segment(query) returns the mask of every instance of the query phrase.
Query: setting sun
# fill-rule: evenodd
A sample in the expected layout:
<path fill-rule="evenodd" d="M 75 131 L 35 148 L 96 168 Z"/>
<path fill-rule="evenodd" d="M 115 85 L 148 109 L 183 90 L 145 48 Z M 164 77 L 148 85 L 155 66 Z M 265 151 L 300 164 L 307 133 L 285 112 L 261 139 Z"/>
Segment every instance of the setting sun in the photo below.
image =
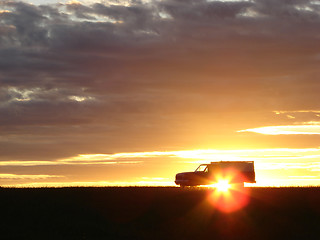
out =
<path fill-rule="evenodd" d="M 221 180 L 217 182 L 214 186 L 216 187 L 217 191 L 222 192 L 228 192 L 231 187 L 231 185 L 228 180 Z"/>

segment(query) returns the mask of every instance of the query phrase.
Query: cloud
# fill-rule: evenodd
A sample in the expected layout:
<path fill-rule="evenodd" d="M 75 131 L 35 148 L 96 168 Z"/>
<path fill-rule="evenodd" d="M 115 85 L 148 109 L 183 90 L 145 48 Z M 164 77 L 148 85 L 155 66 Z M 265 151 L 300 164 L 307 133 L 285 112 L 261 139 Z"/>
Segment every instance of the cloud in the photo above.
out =
<path fill-rule="evenodd" d="M 302 162 L 298 163 L 283 163 L 279 162 L 277 163 L 260 163 L 256 169 L 265 171 L 272 170 L 272 171 L 277 170 L 286 170 L 299 169 L 303 169 L 311 171 L 318 171 L 318 170 L 320 167 L 320 163 L 315 162 L 311 163 L 306 163 Z M 298 176 L 301 177 L 303 176 Z"/>
<path fill-rule="evenodd" d="M 0 179 L 4 179 L 21 180 L 29 179 L 33 180 L 37 180 L 51 178 L 60 178 L 65 176 L 51 175 L 31 175 L 13 174 L 0 174 Z"/>
<path fill-rule="evenodd" d="M 10 167 L 14 166 L 19 167 L 40 166 L 50 166 L 69 165 L 106 165 L 127 164 L 138 164 L 143 162 L 141 161 L 104 161 L 100 160 L 96 161 L 90 159 L 85 161 L 70 159 L 63 159 L 65 160 L 53 161 L 2 161 L 0 162 L 0 166 L 10 166 Z"/>
<path fill-rule="evenodd" d="M 267 135 L 319 135 L 320 131 L 319 110 L 288 110 L 284 111 L 274 111 L 278 118 L 283 120 L 286 119 L 285 121 L 291 125 L 271 126 L 267 126 L 248 129 L 236 131 L 239 132 L 250 132 L 262 134 Z"/>
<path fill-rule="evenodd" d="M 280 134 L 289 135 L 293 134 L 310 135 L 319 135 L 320 133 L 320 125 L 294 125 L 290 126 L 271 126 L 249 129 L 237 131 L 240 132 L 251 132 L 263 134 L 272 135 L 282 135 Z"/>
<path fill-rule="evenodd" d="M 319 5 L 311 1 L 216 1 L 194 0 L 182 1 L 168 0 L 164 1 L 128 1 L 97 3 L 93 1 L 35 5 L 24 2 L 2 1 L 0 7 L 0 121 L 1 127 L 0 148 L 4 154 L 0 158 L 4 161 L 15 159 L 23 161 L 53 161 L 78 155 L 80 149 L 87 153 L 106 152 L 110 153 L 152 151 L 156 149 L 178 149 L 191 147 L 205 141 L 215 143 L 221 142 L 223 132 L 225 144 L 229 143 L 232 135 L 237 129 L 252 129 L 247 124 L 267 123 L 265 116 L 270 112 L 278 109 L 293 111 L 317 109 L 319 100 L 319 37 L 318 30 L 320 26 Z"/>
<path fill-rule="evenodd" d="M 257 180 L 259 186 L 282 185 L 313 185 L 317 183 L 311 181 L 318 178 L 313 178 L 307 183 L 298 182 L 301 179 L 307 179 L 303 176 L 315 176 L 320 169 L 320 148 L 281 148 L 271 149 L 247 149 L 235 150 L 203 149 L 183 151 L 134 152 L 127 152 L 112 154 L 82 154 L 65 159 L 52 160 L 48 161 L 0 161 L 1 171 L 0 178 L 3 179 L 2 186 L 33 187 L 84 186 L 142 186 L 151 185 L 168 186 L 174 185 L 174 177 L 177 172 L 190 171 L 194 170 L 199 164 L 208 163 L 212 161 L 254 161 Z"/>
<path fill-rule="evenodd" d="M 291 148 L 276 148 L 274 149 L 252 149 L 230 150 L 207 149 L 189 150 L 171 151 L 139 152 L 129 152 L 109 154 L 81 154 L 69 158 L 59 159 L 55 161 L 4 161 L 0 162 L 0 166 L 43 166 L 66 165 L 110 165 L 133 164 L 141 164 L 154 161 L 157 162 L 161 159 L 173 159 L 174 162 L 201 163 L 205 161 L 251 161 L 255 160 L 265 162 L 267 161 L 270 167 L 275 160 L 277 166 L 279 161 L 286 162 L 280 164 L 282 169 L 284 167 L 297 166 L 296 161 L 312 160 L 311 162 L 301 164 L 304 165 L 310 165 L 315 164 L 314 159 L 320 159 L 320 148 L 307 148 L 303 149 Z"/>

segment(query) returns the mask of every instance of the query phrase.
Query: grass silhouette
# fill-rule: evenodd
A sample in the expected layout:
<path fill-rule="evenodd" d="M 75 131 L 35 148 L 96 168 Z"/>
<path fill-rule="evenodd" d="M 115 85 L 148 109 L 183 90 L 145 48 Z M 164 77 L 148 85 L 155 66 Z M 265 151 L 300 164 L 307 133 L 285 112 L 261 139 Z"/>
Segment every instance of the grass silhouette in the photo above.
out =
<path fill-rule="evenodd" d="M 250 188 L 249 199 L 249 204 L 236 212 L 226 213 L 220 211 L 208 201 L 208 197 L 214 190 L 207 188 L 197 188 L 183 189 L 172 187 L 74 187 L 70 188 L 0 188 L 1 239 L 203 239 L 318 239 L 320 235 L 320 187 L 270 188 Z"/>

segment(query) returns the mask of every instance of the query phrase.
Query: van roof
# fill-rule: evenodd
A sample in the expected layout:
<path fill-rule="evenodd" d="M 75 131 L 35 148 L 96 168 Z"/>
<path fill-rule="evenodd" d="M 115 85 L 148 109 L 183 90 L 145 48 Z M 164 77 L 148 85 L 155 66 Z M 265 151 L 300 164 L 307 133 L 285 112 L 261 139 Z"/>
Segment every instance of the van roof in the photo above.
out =
<path fill-rule="evenodd" d="M 254 161 L 217 161 L 215 162 L 211 162 L 211 164 L 218 163 L 250 163 L 251 164 L 252 163 L 253 165 Z"/>

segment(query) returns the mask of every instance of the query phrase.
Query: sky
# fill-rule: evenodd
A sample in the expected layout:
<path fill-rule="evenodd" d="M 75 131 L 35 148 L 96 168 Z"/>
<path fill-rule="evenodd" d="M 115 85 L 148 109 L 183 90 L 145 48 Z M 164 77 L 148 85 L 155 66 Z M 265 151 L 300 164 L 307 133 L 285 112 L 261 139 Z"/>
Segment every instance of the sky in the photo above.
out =
<path fill-rule="evenodd" d="M 320 5 L 319 1 L 303 0 L 262 0 L 238 1 L 192 0 L 60 1 L 48 0 L 12 1 L 0 1 L 0 186 L 42 186 L 173 185 L 176 172 L 192 171 L 201 163 L 224 160 L 234 161 L 245 160 L 255 161 L 257 186 L 287 186 L 320 185 Z"/>

